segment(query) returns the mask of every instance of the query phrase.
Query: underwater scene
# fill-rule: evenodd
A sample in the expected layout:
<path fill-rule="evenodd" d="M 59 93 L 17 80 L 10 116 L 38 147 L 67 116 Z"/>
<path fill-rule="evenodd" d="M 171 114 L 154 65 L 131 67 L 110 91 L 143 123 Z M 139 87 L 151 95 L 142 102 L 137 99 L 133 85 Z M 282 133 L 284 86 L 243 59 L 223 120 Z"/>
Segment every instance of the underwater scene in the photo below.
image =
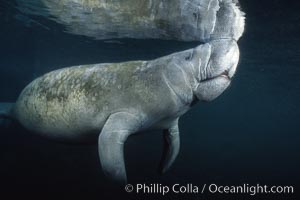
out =
<path fill-rule="evenodd" d="M 11 199 L 173 199 L 298 199 L 300 188 L 300 26 L 299 1 L 268 0 L 180 0 L 176 1 L 154 0 L 126 0 L 122 1 L 88 0 L 0 0 L 0 199 Z"/>

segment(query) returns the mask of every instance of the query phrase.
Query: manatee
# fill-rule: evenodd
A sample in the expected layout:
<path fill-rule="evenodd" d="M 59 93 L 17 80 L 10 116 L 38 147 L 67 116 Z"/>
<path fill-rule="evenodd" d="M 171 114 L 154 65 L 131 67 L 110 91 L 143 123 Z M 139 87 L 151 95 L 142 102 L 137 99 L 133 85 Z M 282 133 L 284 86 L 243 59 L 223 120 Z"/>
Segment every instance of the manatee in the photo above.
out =
<path fill-rule="evenodd" d="M 35 15 L 41 15 L 50 18 L 63 25 L 67 32 L 75 34 L 82 35 L 98 39 L 127 38 L 143 39 L 146 38 L 188 41 L 196 41 L 205 42 L 210 41 L 215 38 L 233 38 L 237 40 L 241 37 L 243 30 L 243 13 L 239 9 L 237 0 L 17 0 L 19 10 L 26 14 Z"/>
<path fill-rule="evenodd" d="M 0 118 L 10 118 L 16 120 L 29 130 L 49 138 L 67 142 L 83 142 L 98 141 L 98 147 L 100 160 L 103 171 L 111 179 L 120 183 L 126 183 L 127 179 L 123 152 L 124 144 L 129 136 L 148 130 L 163 130 L 165 145 L 160 166 L 161 173 L 166 172 L 172 165 L 179 152 L 180 142 L 178 120 L 183 115 L 198 102 L 211 101 L 223 93 L 230 84 L 236 70 L 239 59 L 239 50 L 237 41 L 244 31 L 244 14 L 240 10 L 235 0 L 196 0 L 172 1 L 118 0 L 52 0 L 41 0 L 37 1 L 29 0 L 17 0 L 20 4 L 29 5 L 31 14 L 38 14 L 51 12 L 55 19 L 68 27 L 71 32 L 101 39 L 117 37 L 175 39 L 187 41 L 192 40 L 203 41 L 197 47 L 152 60 L 146 61 L 141 60 L 118 63 L 105 63 L 89 65 L 83 65 L 60 69 L 46 74 L 31 82 L 22 92 L 15 103 L 0 103 Z M 35 10 L 41 3 L 45 5 L 45 9 Z"/>
<path fill-rule="evenodd" d="M 118 63 L 108 63 L 76 66 L 57 70 L 46 74 L 33 81 L 23 90 L 15 104 L 2 104 L 2 116 L 6 115 L 17 120 L 27 129 L 47 137 L 65 141 L 80 142 L 98 139 L 99 154 L 102 167 L 105 174 L 113 180 L 123 183 L 127 181 L 123 155 L 124 143 L 130 135 L 147 130 L 163 130 L 166 148 L 161 163 L 161 172 L 168 170 L 174 161 L 179 151 L 180 144 L 178 122 L 179 118 L 191 108 L 198 101 L 210 101 L 216 98 L 228 87 L 235 72 L 239 58 L 239 49 L 235 39 L 222 39 L 212 41 L 197 47 L 149 61 L 134 61 Z"/>

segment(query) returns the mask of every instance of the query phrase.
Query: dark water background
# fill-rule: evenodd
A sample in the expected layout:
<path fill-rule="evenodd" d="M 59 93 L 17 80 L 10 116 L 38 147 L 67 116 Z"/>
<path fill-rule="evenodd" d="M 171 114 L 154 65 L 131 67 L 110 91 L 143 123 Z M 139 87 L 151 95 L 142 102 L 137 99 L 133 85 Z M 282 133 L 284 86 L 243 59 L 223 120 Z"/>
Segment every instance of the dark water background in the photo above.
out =
<path fill-rule="evenodd" d="M 295 199 L 300 192 L 300 50 L 300 22 L 299 5 L 298 1 L 280 0 L 267 1 L 251 0 L 239 0 L 247 16 L 247 22 L 245 34 L 239 42 L 241 53 L 240 65 L 231 87 L 223 95 L 213 102 L 197 105 L 180 120 L 181 139 L 181 152 L 171 170 L 163 176 L 159 176 L 156 172 L 162 149 L 161 133 L 155 132 L 136 136 L 129 139 L 125 148 L 127 171 L 130 183 L 159 183 L 169 185 L 176 183 L 192 183 L 196 185 L 215 183 L 222 185 L 258 184 L 277 185 L 291 185 L 295 187 L 295 195 L 265 195 L 263 199 Z M 172 41 L 144 40 L 122 40 L 123 44 L 113 44 L 63 33 L 63 27 L 46 19 L 29 16 L 45 26 L 35 25 L 27 28 L 25 17 L 14 17 L 18 14 L 13 1 L 0 0 L 0 102 L 13 102 L 25 86 L 35 78 L 51 70 L 73 65 L 106 62 L 114 62 L 139 59 L 152 59 L 174 52 L 194 47 L 199 43 L 188 43 Z M 17 124 L 12 128 L 0 128 L 0 196 L 10 195 L 12 200 L 15 197 L 47 199 L 73 199 L 79 197 L 86 199 L 106 199 L 113 196 L 122 199 L 156 199 L 162 196 L 141 196 L 128 194 L 108 183 L 101 170 L 96 146 L 82 146 L 59 144 L 31 134 Z M 204 199 L 203 195 L 188 195 L 163 198 L 165 199 L 175 198 L 182 199 Z M 208 195 L 210 199 L 216 199 L 217 195 Z M 222 199 L 229 197 L 238 197 L 225 195 Z"/>

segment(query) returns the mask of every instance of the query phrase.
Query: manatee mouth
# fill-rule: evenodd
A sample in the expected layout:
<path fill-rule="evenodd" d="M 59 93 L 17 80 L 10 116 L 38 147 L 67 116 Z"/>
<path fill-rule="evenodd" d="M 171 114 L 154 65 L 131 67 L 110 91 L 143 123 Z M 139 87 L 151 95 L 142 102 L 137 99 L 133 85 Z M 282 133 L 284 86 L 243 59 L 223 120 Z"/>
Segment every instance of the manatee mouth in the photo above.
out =
<path fill-rule="evenodd" d="M 230 81 L 231 81 L 231 77 L 229 76 L 229 72 L 230 71 L 226 70 L 225 71 L 218 75 L 211 77 L 205 79 L 200 81 L 201 82 L 206 82 L 212 80 L 216 78 L 223 77 L 229 80 Z"/>

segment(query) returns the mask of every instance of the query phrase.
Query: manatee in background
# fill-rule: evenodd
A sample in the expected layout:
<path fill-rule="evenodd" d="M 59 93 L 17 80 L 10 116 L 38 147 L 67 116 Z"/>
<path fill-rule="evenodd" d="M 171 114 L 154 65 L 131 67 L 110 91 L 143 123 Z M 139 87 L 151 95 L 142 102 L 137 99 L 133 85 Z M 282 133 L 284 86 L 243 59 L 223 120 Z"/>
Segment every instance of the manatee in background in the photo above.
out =
<path fill-rule="evenodd" d="M 210 101 L 218 97 L 228 87 L 235 72 L 239 58 L 239 51 L 237 40 L 244 30 L 244 16 L 234 2 L 218 0 L 220 7 L 217 13 L 215 22 L 213 34 L 208 38 L 201 38 L 207 40 L 205 44 L 200 45 L 195 48 L 179 52 L 150 61 L 135 61 L 119 63 L 108 63 L 78 66 L 56 70 L 36 79 L 24 89 L 15 103 L 0 103 L 0 118 L 12 118 L 20 122 L 23 126 L 32 131 L 45 136 L 63 141 L 82 142 L 89 140 L 98 140 L 99 155 L 104 173 L 113 180 L 122 183 L 127 182 L 123 150 L 125 142 L 130 135 L 146 130 L 164 130 L 165 149 L 160 166 L 161 173 L 167 171 L 174 161 L 179 151 L 180 145 L 178 122 L 179 118 L 191 108 L 196 102 Z M 92 1 L 77 1 L 81 2 L 94 2 Z M 203 23 L 203 27 L 210 26 Z"/>
<path fill-rule="evenodd" d="M 238 40 L 243 32 L 243 19 L 239 17 L 242 13 L 237 6 L 237 0 L 17 0 L 19 9 L 24 13 L 36 15 L 42 15 L 51 18 L 57 22 L 63 24 L 68 32 L 75 34 L 82 35 L 99 39 L 124 38 L 134 38 L 141 39 L 145 38 L 164 39 L 169 39 L 185 41 L 197 41 L 206 42 L 216 38 L 220 38 L 229 37 Z M 234 28 L 234 31 L 227 29 L 228 26 Z"/>

